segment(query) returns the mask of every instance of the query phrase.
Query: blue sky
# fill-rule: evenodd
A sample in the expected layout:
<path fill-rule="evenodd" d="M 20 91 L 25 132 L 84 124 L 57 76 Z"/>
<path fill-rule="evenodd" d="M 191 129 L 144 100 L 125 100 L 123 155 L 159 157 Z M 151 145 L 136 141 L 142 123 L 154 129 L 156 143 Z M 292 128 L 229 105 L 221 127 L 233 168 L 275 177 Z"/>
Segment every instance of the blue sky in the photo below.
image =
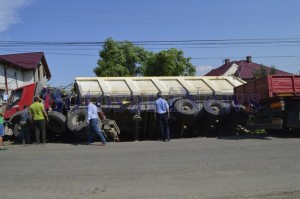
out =
<path fill-rule="evenodd" d="M 135 42 L 142 41 L 176 41 L 163 45 L 143 45 L 146 49 L 156 52 L 173 47 L 183 50 L 186 57 L 192 57 L 192 62 L 197 68 L 197 74 L 202 75 L 210 70 L 223 64 L 224 59 L 241 60 L 250 55 L 253 61 L 257 63 L 275 67 L 288 72 L 297 73 L 300 69 L 300 1 L 296 0 L 215 0 L 130 0 L 87 0 L 83 1 L 77 0 L 0 0 L 0 41 L 16 41 L 29 42 L 29 44 L 14 46 L 5 46 L 0 43 L 0 54 L 12 54 L 24 52 L 44 52 L 52 74 L 49 84 L 53 86 L 65 86 L 73 82 L 75 77 L 82 76 L 95 76 L 92 69 L 97 66 L 98 54 L 102 44 L 96 45 L 70 46 L 61 45 L 67 42 L 77 42 L 85 44 L 89 42 L 102 42 L 109 37 L 119 41 L 127 40 Z M 178 41 L 186 41 L 188 40 L 198 40 L 189 44 L 179 45 Z M 46 45 L 28 45 L 32 42 L 50 42 Z"/>

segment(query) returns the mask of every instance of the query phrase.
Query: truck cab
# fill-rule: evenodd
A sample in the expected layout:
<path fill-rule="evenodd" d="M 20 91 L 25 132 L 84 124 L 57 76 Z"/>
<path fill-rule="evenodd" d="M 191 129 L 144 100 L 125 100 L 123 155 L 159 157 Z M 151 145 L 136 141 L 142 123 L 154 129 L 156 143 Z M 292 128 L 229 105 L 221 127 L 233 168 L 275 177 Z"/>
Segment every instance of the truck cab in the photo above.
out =
<path fill-rule="evenodd" d="M 33 97 L 40 93 L 44 85 L 40 82 L 36 82 L 38 83 L 34 83 L 27 85 L 23 86 L 11 91 L 11 94 L 7 102 L 7 104 L 4 112 L 5 128 L 5 134 L 8 135 L 13 135 L 13 134 L 17 136 L 19 135 L 19 131 L 15 131 L 19 128 L 15 128 L 16 124 L 18 124 L 20 117 L 20 113 L 23 109 L 24 105 L 31 105 L 33 101 Z"/>

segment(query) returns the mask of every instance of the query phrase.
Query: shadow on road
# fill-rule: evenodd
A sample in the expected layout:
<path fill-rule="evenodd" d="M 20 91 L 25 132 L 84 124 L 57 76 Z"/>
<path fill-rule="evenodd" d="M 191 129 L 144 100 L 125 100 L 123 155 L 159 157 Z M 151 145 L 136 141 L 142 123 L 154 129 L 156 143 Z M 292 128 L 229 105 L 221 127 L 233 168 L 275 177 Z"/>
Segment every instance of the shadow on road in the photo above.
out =
<path fill-rule="evenodd" d="M 243 134 L 239 134 L 223 136 L 216 136 L 217 139 L 235 140 L 250 139 L 255 139 L 268 140 L 272 140 L 272 138 L 278 138 L 287 139 L 300 138 L 300 132 L 292 131 L 272 131 L 272 132 L 256 134 L 255 133 Z"/>

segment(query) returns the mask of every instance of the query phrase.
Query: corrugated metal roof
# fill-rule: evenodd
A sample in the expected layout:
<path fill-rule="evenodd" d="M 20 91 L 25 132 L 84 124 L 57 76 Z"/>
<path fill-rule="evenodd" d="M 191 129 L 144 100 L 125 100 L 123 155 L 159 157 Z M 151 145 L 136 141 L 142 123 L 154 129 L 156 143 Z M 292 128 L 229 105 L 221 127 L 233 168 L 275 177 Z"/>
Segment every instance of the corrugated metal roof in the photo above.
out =
<path fill-rule="evenodd" d="M 47 78 L 49 79 L 51 78 L 51 74 L 47 63 L 43 52 L 33 52 L 31 53 L 24 53 L 14 54 L 0 55 L 0 62 L 2 62 L 10 64 L 10 65 L 20 67 L 24 69 L 35 69 L 39 66 L 40 62 L 42 62 L 46 73 Z"/>

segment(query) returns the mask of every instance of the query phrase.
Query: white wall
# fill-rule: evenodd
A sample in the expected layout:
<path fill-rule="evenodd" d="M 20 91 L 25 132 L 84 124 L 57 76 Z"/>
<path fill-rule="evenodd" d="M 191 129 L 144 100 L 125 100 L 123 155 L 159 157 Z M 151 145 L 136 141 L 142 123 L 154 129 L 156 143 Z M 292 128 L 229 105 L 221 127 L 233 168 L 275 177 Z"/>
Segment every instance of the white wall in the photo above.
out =
<path fill-rule="evenodd" d="M 6 93 L 5 76 L 4 69 L 6 66 L 7 82 L 8 94 L 10 94 L 11 90 L 15 89 L 19 87 L 24 86 L 35 82 L 42 81 L 45 85 L 47 81 L 47 80 L 44 68 L 42 64 L 36 69 L 34 70 L 24 70 L 18 67 L 10 67 L 7 65 L 2 64 L 4 63 L 0 63 L 0 103 L 2 103 L 2 101 L 1 94 Z"/>
<path fill-rule="evenodd" d="M 234 74 L 235 74 L 235 73 L 238 69 L 239 66 L 238 65 L 234 63 L 223 75 L 226 76 L 230 76 Z"/>
<path fill-rule="evenodd" d="M 1 91 L 3 88 L 5 91 L 5 83 L 4 70 L 4 66 L 1 62 L 0 65 L 0 87 Z"/>

